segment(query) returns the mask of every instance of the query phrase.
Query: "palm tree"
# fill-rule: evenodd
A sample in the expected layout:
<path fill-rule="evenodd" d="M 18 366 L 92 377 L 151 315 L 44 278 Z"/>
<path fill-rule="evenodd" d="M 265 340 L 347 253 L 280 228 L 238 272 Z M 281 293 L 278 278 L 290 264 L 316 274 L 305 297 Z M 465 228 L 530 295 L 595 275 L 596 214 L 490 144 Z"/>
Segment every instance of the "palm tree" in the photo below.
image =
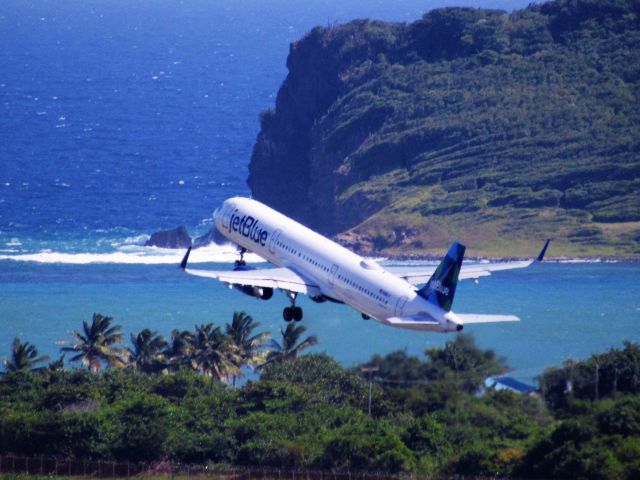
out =
<path fill-rule="evenodd" d="M 167 365 L 170 371 L 176 371 L 182 366 L 191 366 L 191 354 L 193 350 L 193 334 L 186 330 L 181 331 L 174 329 L 171 333 L 171 340 L 164 350 L 164 355 L 167 360 Z"/>
<path fill-rule="evenodd" d="M 160 371 L 164 367 L 166 359 L 164 352 L 167 346 L 167 342 L 164 337 L 157 335 L 157 332 L 148 329 L 144 329 L 137 335 L 131 334 L 130 337 L 133 348 L 128 349 L 131 365 L 136 369 L 144 373 L 152 373 Z"/>
<path fill-rule="evenodd" d="M 266 362 L 265 342 L 271 337 L 266 331 L 252 336 L 253 331 L 260 325 L 244 312 L 234 312 L 232 323 L 226 323 L 226 334 L 230 336 L 237 348 L 240 359 L 240 363 L 239 367 L 246 365 L 253 370 Z M 233 383 L 235 386 L 235 374 L 233 377 Z"/>
<path fill-rule="evenodd" d="M 59 372 L 64 370 L 64 363 L 65 355 L 63 354 L 57 360 L 50 362 L 47 368 L 49 372 Z"/>
<path fill-rule="evenodd" d="M 128 350 L 114 346 L 123 339 L 123 335 L 120 331 L 121 327 L 118 325 L 111 325 L 113 318 L 96 313 L 94 313 L 90 326 L 87 321 L 83 321 L 83 332 L 74 331 L 69 333 L 76 339 L 76 343 L 69 341 L 69 346 L 61 348 L 61 351 L 76 353 L 69 359 L 72 361 L 80 361 L 91 371 L 96 372 L 100 370 L 104 360 L 109 366 L 120 367 L 124 367 L 128 356 Z"/>
<path fill-rule="evenodd" d="M 200 371 L 205 375 L 209 377 L 224 381 L 228 381 L 231 376 L 240 374 L 240 370 L 238 366 L 240 363 L 240 356 L 237 348 L 230 336 L 226 335 L 221 332 L 220 327 L 214 327 L 212 323 L 197 326 L 193 337 L 191 359 L 191 364 L 193 368 Z"/>
<path fill-rule="evenodd" d="M 11 358 L 7 359 L 3 359 L 3 363 L 6 370 L 10 372 L 15 371 L 37 371 L 42 369 L 44 367 L 37 367 L 36 365 L 49 359 L 49 356 L 38 356 L 38 351 L 36 347 L 28 342 L 22 343 L 19 338 L 15 337 L 12 345 Z"/>
<path fill-rule="evenodd" d="M 280 330 L 282 337 L 282 345 L 275 340 L 272 340 L 271 345 L 272 350 L 267 354 L 267 363 L 273 363 L 296 358 L 300 352 L 318 343 L 317 337 L 312 335 L 299 342 L 298 341 L 302 335 L 307 329 L 303 326 L 298 326 L 293 323 L 289 323 L 284 331 L 281 326 Z"/>

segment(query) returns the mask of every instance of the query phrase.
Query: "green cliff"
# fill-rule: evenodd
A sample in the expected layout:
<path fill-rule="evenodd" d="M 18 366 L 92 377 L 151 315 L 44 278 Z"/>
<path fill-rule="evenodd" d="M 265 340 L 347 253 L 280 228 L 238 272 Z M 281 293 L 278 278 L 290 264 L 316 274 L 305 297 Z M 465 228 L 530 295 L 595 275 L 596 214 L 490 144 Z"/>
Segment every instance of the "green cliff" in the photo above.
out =
<path fill-rule="evenodd" d="M 640 0 L 563 0 L 536 5 L 508 15 L 501 11 L 460 8 L 435 9 L 414 23 L 400 25 L 360 19 L 345 25 L 314 29 L 291 47 L 287 63 L 289 73 L 278 93 L 275 109 L 262 113 L 261 127 L 251 161 L 248 182 L 255 197 L 318 230 L 333 235 L 364 252 L 373 251 L 391 255 L 440 254 L 454 238 L 468 243 L 470 255 L 523 256 L 534 254 L 544 238 L 555 237 L 554 252 L 556 256 L 640 256 Z"/>

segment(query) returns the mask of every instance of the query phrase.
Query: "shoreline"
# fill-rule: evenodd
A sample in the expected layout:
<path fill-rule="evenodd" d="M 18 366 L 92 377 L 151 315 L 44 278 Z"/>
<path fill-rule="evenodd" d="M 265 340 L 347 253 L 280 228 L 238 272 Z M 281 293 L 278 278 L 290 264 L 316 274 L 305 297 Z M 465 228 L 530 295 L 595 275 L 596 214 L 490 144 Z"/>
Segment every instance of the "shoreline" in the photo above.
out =
<path fill-rule="evenodd" d="M 618 256 L 610 257 L 604 256 L 582 257 L 545 256 L 544 263 L 640 263 L 640 257 L 632 257 Z M 427 255 L 423 256 L 401 255 L 402 256 L 388 255 L 373 255 L 366 257 L 376 259 L 382 258 L 386 261 L 417 262 L 423 261 L 430 262 L 437 262 L 442 260 L 442 256 Z M 530 260 L 534 257 L 519 257 L 515 256 L 495 257 L 469 256 L 464 259 L 465 261 L 476 262 L 485 262 L 496 263 L 514 261 L 525 261 Z"/>

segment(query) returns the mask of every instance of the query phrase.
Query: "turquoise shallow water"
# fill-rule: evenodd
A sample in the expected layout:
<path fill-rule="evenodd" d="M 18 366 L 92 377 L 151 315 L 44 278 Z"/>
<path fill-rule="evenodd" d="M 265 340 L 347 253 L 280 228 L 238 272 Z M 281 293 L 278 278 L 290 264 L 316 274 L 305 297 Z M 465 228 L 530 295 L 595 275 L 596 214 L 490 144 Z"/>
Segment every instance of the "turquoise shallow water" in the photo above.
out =
<path fill-rule="evenodd" d="M 275 336 L 282 325 L 281 311 L 288 301 L 280 292 L 267 302 L 245 296 L 211 280 L 186 276 L 175 265 L 132 265 L 110 264 L 71 265 L 0 261 L 0 357 L 7 355 L 13 338 L 18 336 L 35 344 L 41 352 L 53 356 L 58 355 L 58 341 L 69 337 L 67 331 L 80 328 L 83 319 L 89 319 L 94 311 L 113 316 L 127 334 L 149 327 L 167 336 L 173 328 L 190 329 L 196 324 L 207 322 L 222 324 L 231 320 L 234 310 L 244 310 L 261 322 L 263 329 Z M 481 280 L 479 286 L 465 281 L 458 287 L 453 311 L 476 313 L 507 313 L 521 316 L 520 323 L 475 325 L 467 327 L 466 332 L 473 334 L 481 347 L 494 349 L 498 354 L 505 356 L 516 377 L 531 382 L 545 367 L 556 365 L 569 358 L 578 359 L 622 345 L 625 340 L 640 342 L 640 265 L 620 263 L 559 264 L 551 263 L 532 267 L 526 270 L 500 273 Z M 303 297 L 299 303 L 305 310 L 304 325 L 321 339 L 316 351 L 325 351 L 347 366 L 366 361 L 371 355 L 405 348 L 411 354 L 421 354 L 425 349 L 441 345 L 455 334 L 418 333 L 394 329 L 372 321 L 363 321 L 357 312 L 345 306 L 330 304 L 316 304 Z M 228 264 L 209 264 L 197 268 L 227 268 Z"/>

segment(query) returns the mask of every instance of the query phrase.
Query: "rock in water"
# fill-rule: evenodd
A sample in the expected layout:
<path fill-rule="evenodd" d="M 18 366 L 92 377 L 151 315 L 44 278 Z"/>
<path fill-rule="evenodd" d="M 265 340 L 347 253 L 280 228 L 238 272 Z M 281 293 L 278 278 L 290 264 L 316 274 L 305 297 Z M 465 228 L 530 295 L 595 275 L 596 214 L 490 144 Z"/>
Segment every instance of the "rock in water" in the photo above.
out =
<path fill-rule="evenodd" d="M 247 181 L 254 198 L 326 235 L 348 234 L 366 249 L 396 256 L 415 252 L 429 257 L 446 250 L 454 237 L 473 245 L 475 252 L 487 256 L 528 256 L 549 236 L 559 239 L 554 245 L 556 255 L 596 257 L 617 253 L 638 257 L 640 250 L 635 222 L 640 222 L 640 73 L 640 29 L 638 0 L 561 0 L 533 3 L 508 15 L 498 10 L 459 8 L 434 9 L 412 23 L 387 23 L 365 20 L 316 28 L 291 45 L 287 63 L 288 73 L 276 96 L 275 107 L 260 115 L 261 129 L 253 149 Z"/>
<path fill-rule="evenodd" d="M 170 230 L 156 232 L 152 234 L 151 238 L 145 243 L 145 246 L 154 246 L 162 248 L 187 248 L 191 246 L 192 240 L 187 231 L 186 227 L 182 226 L 177 228 Z"/>
<path fill-rule="evenodd" d="M 222 245 L 230 242 L 219 232 L 215 226 L 206 233 L 194 239 L 193 243 L 193 247 L 196 248 L 204 247 L 213 243 L 217 245 Z"/>

